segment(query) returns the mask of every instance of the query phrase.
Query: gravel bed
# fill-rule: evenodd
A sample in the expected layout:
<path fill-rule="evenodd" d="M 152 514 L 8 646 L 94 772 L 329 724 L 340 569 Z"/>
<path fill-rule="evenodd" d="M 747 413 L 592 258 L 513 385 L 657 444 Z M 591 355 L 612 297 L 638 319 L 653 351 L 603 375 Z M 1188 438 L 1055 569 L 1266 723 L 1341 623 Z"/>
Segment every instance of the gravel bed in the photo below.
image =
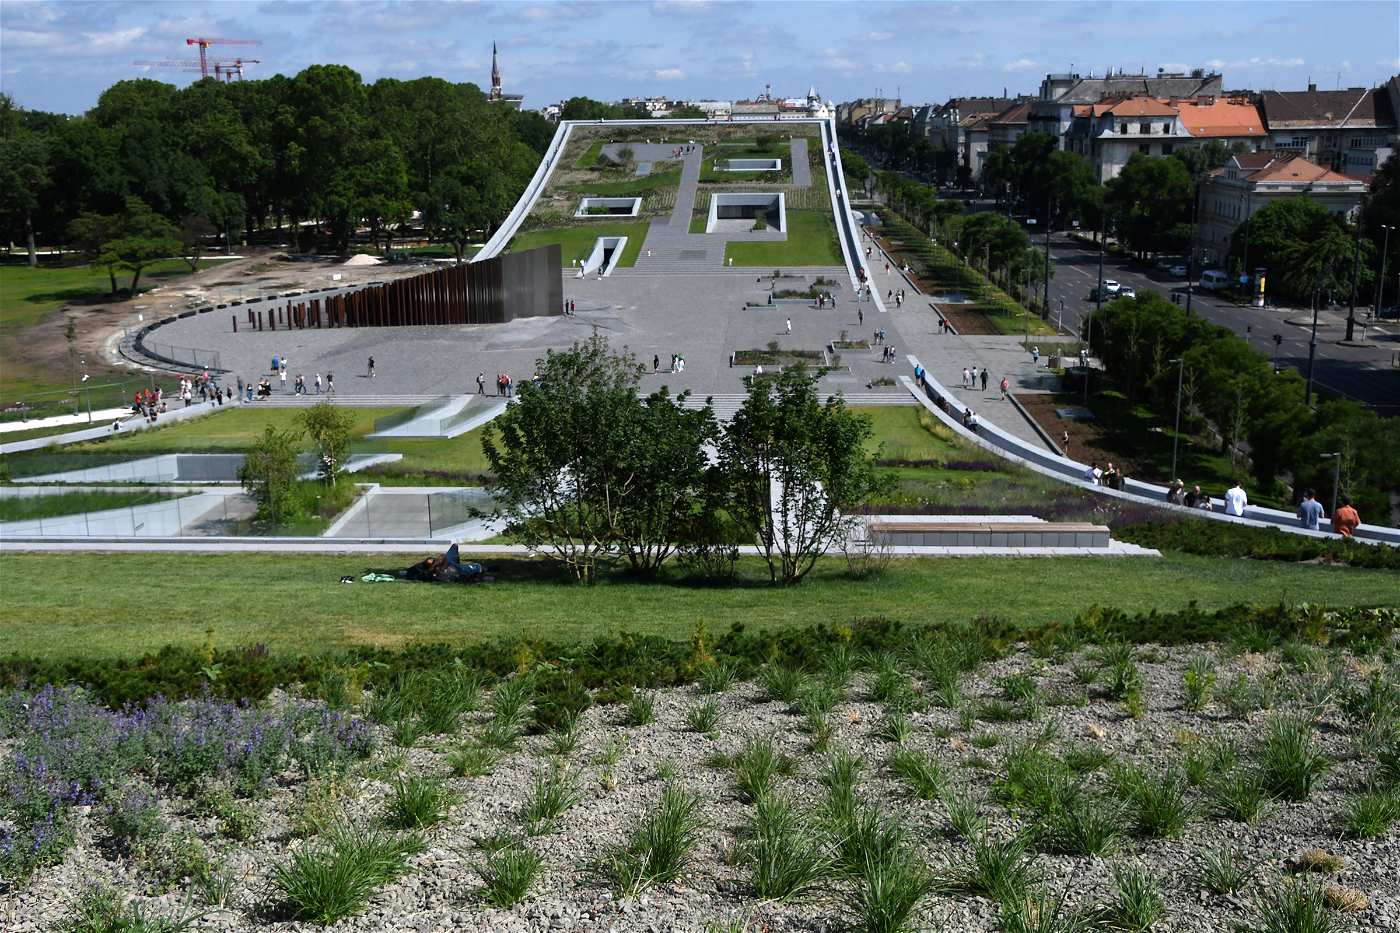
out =
<path fill-rule="evenodd" d="M 544 862 L 527 898 L 508 911 L 484 907 L 479 896 L 482 837 L 521 833 L 519 812 L 540 769 L 552 766 L 549 736 L 527 736 L 488 776 L 448 780 L 460 798 L 444 822 L 426 831 L 427 849 L 411 859 L 409 873 L 375 893 L 366 911 L 333 926 L 344 931 L 702 931 L 741 919 L 751 931 L 838 930 L 850 897 L 849 883 L 830 883 L 814 896 L 787 903 L 764 902 L 751 894 L 749 868 L 735 857 L 736 834 L 754 810 L 737 795 L 733 772 L 713 759 L 738 752 L 751 739 L 771 737 L 796 763 L 779 785 L 805 808 L 819 807 L 826 753 L 817 753 L 788 704 L 768 700 L 758 682 L 745 682 L 709 697 L 692 687 L 654 691 L 654 723 L 629 728 L 623 706 L 594 706 L 583 714 L 577 749 L 562 759 L 581 782 L 584 799 L 561 817 L 553 831 L 523 838 Z M 1338 916 L 1356 930 L 1400 930 L 1400 828 L 1378 839 L 1351 838 L 1343 831 L 1339 813 L 1370 776 L 1375 752 L 1357 739 L 1339 704 L 1339 693 L 1322 691 L 1323 675 L 1301 672 L 1279 655 L 1232 655 L 1216 647 L 1149 648 L 1137 650 L 1144 708 L 1136 719 L 1099 685 L 1085 687 L 1076 677 L 1096 664 L 1093 648 L 1053 662 L 1019 652 L 981 666 L 963 681 L 964 708 L 1002 697 L 1001 678 L 1030 673 L 1045 705 L 1034 720 L 970 722 L 967 712 L 935 705 L 931 686 L 919 681 L 927 702 L 909 715 L 914 731 L 905 746 L 937 757 L 954 792 L 979 798 L 992 836 L 1006 837 L 1025 828 L 1025 818 L 986 798 L 1011 748 L 1046 733 L 1048 749 L 1094 748 L 1156 770 L 1178 761 L 1198 739 L 1231 738 L 1246 758 L 1272 715 L 1302 710 L 1305 696 L 1317 698 L 1316 742 L 1333 762 L 1305 802 L 1272 804 L 1256 825 L 1211 816 L 1197 787 L 1190 792 L 1199 810 L 1177 839 L 1131 839 L 1108 859 L 1036 854 L 1048 890 L 1084 907 L 1110 899 L 1115 865 L 1140 865 L 1159 883 L 1166 911 L 1154 931 L 1228 930 L 1253 918 L 1256 899 L 1288 878 L 1300 853 L 1317 847 L 1341 857 L 1343 869 L 1314 877 L 1364 894 L 1365 908 Z M 95 812 L 80 819 L 78 840 L 60 864 L 43 870 L 24 887 L 0 896 L 0 929 L 17 933 L 54 929 L 81 891 L 97 882 L 136 898 L 148 913 L 204 912 L 195 929 L 230 931 L 311 930 L 314 925 L 272 919 L 270 871 L 303 841 L 294 831 L 304 784 L 290 773 L 265 797 L 251 802 L 258 815 L 256 835 L 244 844 L 221 838 L 214 820 L 192 816 L 189 800 L 163 802 L 172 825 L 198 834 L 234 879 L 226 905 L 209 907 L 186 885 L 160 894 L 141 866 L 106 852 Z M 873 674 L 857 672 L 842 703 L 831 713 L 830 749 L 844 748 L 866 760 L 859 795 L 882 813 L 904 820 L 923 860 L 937 873 L 968 847 L 952 830 L 942 802 L 914 799 L 884 765 L 895 744 L 875 734 L 886 710 L 871 698 Z M 636 899 L 620 899 L 591 868 L 601 853 L 657 802 L 669 773 L 701 798 L 705 829 L 690 865 L 677 883 L 655 886 Z M 462 736 L 429 736 L 407 751 L 395 747 L 388 728 L 379 727 L 379 749 L 345 778 L 338 809 L 343 818 L 365 826 L 381 820 L 395 773 L 447 775 L 446 750 L 480 731 L 490 705 L 464 718 Z M 987 898 L 933 894 L 921 902 L 916 929 L 999 930 L 998 905 Z M 1197 858 L 1227 843 L 1257 865 L 1253 885 L 1236 896 L 1211 895 L 1194 876 Z M 1283 669 L 1273 707 L 1234 716 L 1221 696 L 1240 674 L 1257 684 Z M 1192 659 L 1207 654 L 1218 677 L 1212 702 L 1200 713 L 1186 710 L 1183 675 Z M 1335 653 L 1322 655 L 1340 683 L 1356 685 L 1381 662 Z M 685 726 L 688 710 L 711 699 L 721 710 L 716 732 L 702 736 Z M 615 741 L 626 745 L 610 781 L 598 755 Z M 1112 787 L 1102 769 L 1082 778 L 1098 788 Z"/>

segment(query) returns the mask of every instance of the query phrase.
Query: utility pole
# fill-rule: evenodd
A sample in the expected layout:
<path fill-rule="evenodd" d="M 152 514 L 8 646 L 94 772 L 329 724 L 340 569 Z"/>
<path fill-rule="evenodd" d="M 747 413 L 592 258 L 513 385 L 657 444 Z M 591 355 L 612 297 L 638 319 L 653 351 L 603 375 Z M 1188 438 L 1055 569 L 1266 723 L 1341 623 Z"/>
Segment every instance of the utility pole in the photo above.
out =
<path fill-rule="evenodd" d="M 1196 230 L 1199 214 L 1200 190 L 1199 182 L 1197 182 L 1193 202 L 1193 211 L 1191 229 L 1190 244 L 1188 248 L 1187 265 L 1187 290 L 1186 313 L 1189 318 L 1191 314 L 1193 289 L 1192 284 L 1192 274 L 1194 266 L 1196 253 Z"/>
<path fill-rule="evenodd" d="M 1331 507 L 1331 515 L 1335 516 L 1337 505 L 1340 477 L 1341 451 L 1336 452 L 1320 454 L 1320 459 L 1335 459 L 1334 479 L 1334 483 Z"/>
<path fill-rule="evenodd" d="M 1314 378 L 1314 370 L 1317 342 L 1317 334 L 1320 293 L 1325 267 L 1319 269 L 1312 300 L 1312 317 L 1311 334 L 1305 393 L 1305 405 L 1311 407 Z"/>
<path fill-rule="evenodd" d="M 1358 210 L 1356 229 L 1354 262 L 1345 338 L 1348 343 L 1352 342 L 1354 337 L 1355 313 L 1359 276 L 1361 233 L 1361 214 Z"/>
<path fill-rule="evenodd" d="M 1178 377 L 1173 442 L 1172 466 L 1170 473 L 1173 482 L 1177 476 L 1178 451 L 1182 392 L 1183 384 L 1184 357 L 1180 357 L 1173 361 L 1168 361 L 1178 363 Z"/>
<path fill-rule="evenodd" d="M 1379 318 L 1382 305 L 1385 286 L 1386 267 L 1388 250 L 1389 235 L 1396 228 L 1392 225 L 1383 225 L 1382 228 L 1385 232 L 1384 237 L 1384 244 L 1381 255 L 1380 277 L 1378 281 L 1374 317 Z"/>
<path fill-rule="evenodd" d="M 1049 300 L 1050 263 L 1051 259 L 1050 250 L 1051 246 L 1050 241 L 1051 232 L 1053 203 L 1051 196 L 1047 193 L 1047 208 L 1045 238 L 1045 260 L 1044 279 L 1044 302 L 1042 310 L 1042 318 L 1048 318 Z"/>

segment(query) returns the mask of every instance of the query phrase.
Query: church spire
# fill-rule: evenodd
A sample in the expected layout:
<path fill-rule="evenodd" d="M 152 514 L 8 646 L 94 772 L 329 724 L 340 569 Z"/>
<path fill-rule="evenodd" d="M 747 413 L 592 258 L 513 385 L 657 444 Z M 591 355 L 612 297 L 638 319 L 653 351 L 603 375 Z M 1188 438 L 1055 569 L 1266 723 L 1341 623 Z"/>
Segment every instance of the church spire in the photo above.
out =
<path fill-rule="evenodd" d="M 489 97 L 492 100 L 499 100 L 502 96 L 502 82 L 498 64 L 496 43 L 493 41 L 491 80 L 491 89 Z"/>

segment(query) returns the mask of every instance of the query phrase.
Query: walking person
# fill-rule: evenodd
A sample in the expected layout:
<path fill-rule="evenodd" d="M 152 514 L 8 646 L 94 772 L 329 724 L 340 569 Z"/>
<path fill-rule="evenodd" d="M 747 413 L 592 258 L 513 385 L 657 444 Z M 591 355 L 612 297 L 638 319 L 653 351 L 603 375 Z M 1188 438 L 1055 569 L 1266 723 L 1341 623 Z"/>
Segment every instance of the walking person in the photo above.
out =
<path fill-rule="evenodd" d="M 1001 400 L 1006 400 L 1009 386 L 1009 381 L 1004 375 L 1000 382 L 1000 392 Z"/>
<path fill-rule="evenodd" d="M 986 392 L 988 381 L 988 370 L 984 367 L 981 371 L 980 377 L 981 379 L 981 385 L 982 391 Z"/>
<path fill-rule="evenodd" d="M 863 326 L 863 310 L 858 308 L 858 326 Z"/>
<path fill-rule="evenodd" d="M 319 396 L 323 391 L 323 382 L 321 374 L 318 372 L 314 374 L 314 384 L 315 394 Z"/>
<path fill-rule="evenodd" d="M 785 319 L 786 328 L 786 332 L 789 336 L 792 332 L 792 325 L 790 317 Z"/>
<path fill-rule="evenodd" d="M 279 372 L 279 378 L 282 391 L 285 393 L 287 386 L 287 373 L 284 367 Z M 200 391 L 204 392 L 205 388 L 202 386 Z"/>
<path fill-rule="evenodd" d="M 376 369 L 375 364 L 375 360 L 373 356 L 368 357 L 368 377 L 372 379 L 375 378 Z"/>
<path fill-rule="evenodd" d="M 476 382 L 478 389 L 478 395 L 484 395 L 484 388 L 485 382 L 484 371 L 479 373 L 476 378 Z"/>
<path fill-rule="evenodd" d="M 961 388 L 967 388 L 970 377 L 969 369 L 966 366 L 962 368 L 961 375 Z"/>
<path fill-rule="evenodd" d="M 976 389 L 978 378 L 978 368 L 974 365 L 970 367 L 970 381 L 969 388 Z"/>
<path fill-rule="evenodd" d="M 659 368 L 659 354 L 654 354 L 653 359 L 653 373 L 658 372 Z"/>

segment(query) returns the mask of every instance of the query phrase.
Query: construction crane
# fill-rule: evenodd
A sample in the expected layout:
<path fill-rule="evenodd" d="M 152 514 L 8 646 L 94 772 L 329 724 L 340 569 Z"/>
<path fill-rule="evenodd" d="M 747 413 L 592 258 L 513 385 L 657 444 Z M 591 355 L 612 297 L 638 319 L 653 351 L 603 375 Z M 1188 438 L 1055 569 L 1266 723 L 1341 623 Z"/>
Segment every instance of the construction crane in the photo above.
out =
<path fill-rule="evenodd" d="M 195 37 L 186 39 L 187 46 L 199 46 L 199 62 L 202 75 L 206 77 L 209 76 L 209 64 L 207 56 L 207 51 L 210 45 L 261 45 L 259 40 L 196 37 Z"/>
<path fill-rule="evenodd" d="M 171 70 L 192 71 L 201 71 L 201 63 L 197 60 L 139 60 L 132 63 L 137 66 L 152 67 Z"/>
<path fill-rule="evenodd" d="M 260 60 L 238 58 L 231 61 L 214 61 L 214 67 L 215 77 L 229 82 L 243 79 L 243 66 L 249 64 L 260 64 Z"/>

